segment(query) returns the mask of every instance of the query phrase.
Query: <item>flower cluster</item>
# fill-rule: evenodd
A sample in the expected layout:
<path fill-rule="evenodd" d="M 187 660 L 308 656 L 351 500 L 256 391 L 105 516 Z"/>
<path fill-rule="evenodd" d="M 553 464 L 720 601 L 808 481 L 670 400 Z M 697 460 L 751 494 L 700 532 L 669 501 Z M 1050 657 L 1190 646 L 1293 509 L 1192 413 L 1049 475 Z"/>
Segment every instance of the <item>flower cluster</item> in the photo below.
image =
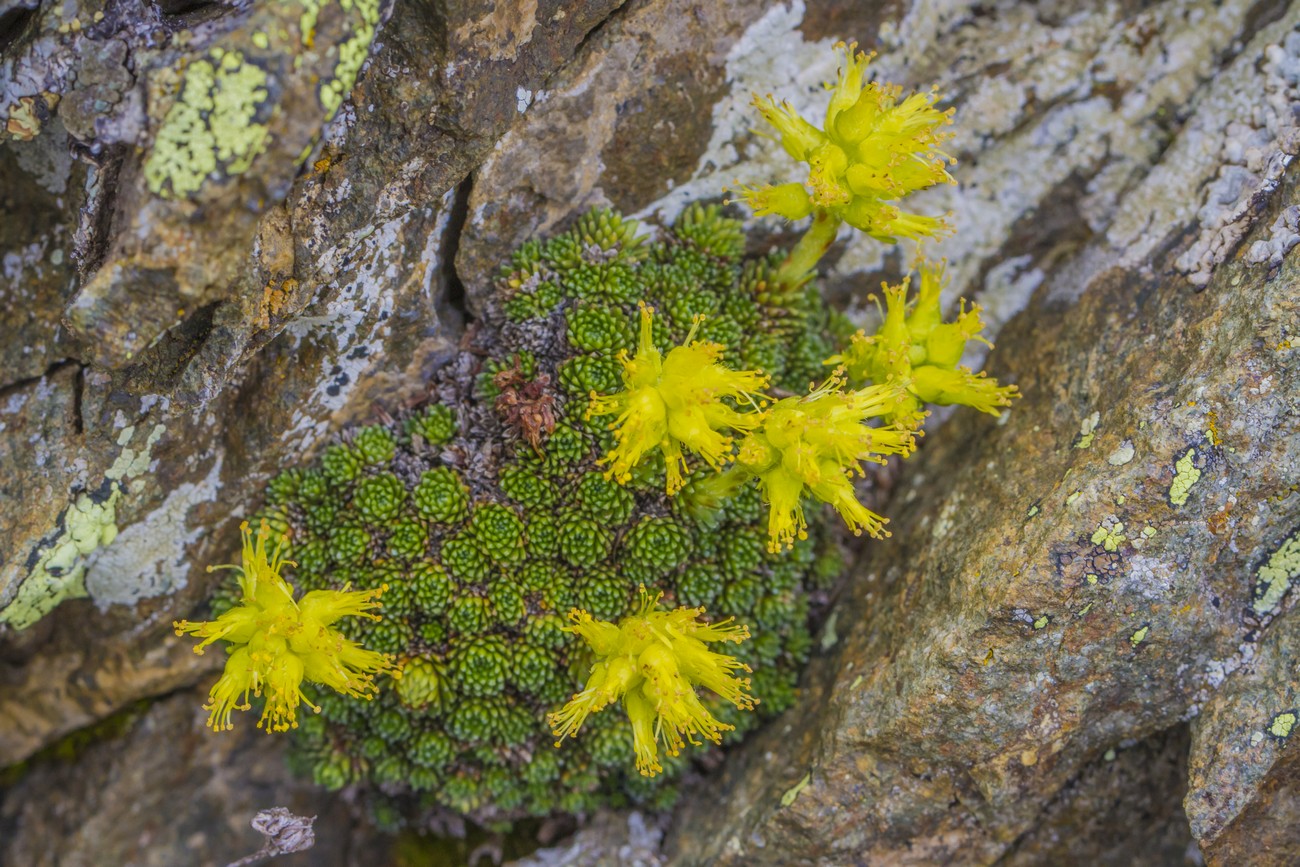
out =
<path fill-rule="evenodd" d="M 947 170 L 948 157 L 938 148 L 948 136 L 939 129 L 950 122 L 952 111 L 937 110 L 938 92 L 912 94 L 902 100 L 902 87 L 865 80 L 871 56 L 857 51 L 855 44 L 835 46 L 845 53 L 845 66 L 839 70 L 823 125 L 820 129 L 800 116 L 788 103 L 777 103 L 771 96 L 754 98 L 754 106 L 778 132 L 782 146 L 791 157 L 809 166 L 808 180 L 745 190 L 741 194 L 758 215 L 775 214 L 795 221 L 821 210 L 877 239 L 893 243 L 896 239 L 934 236 L 947 228 L 943 218 L 904 212 L 896 204 L 910 194 L 942 182 L 954 183 Z"/>
<path fill-rule="evenodd" d="M 210 622 L 177 621 L 174 625 L 178 637 L 187 633 L 202 639 L 194 651 L 200 655 L 212 643 L 222 639 L 231 646 L 223 674 L 209 693 L 207 725 L 217 732 L 232 729 L 231 712 L 250 709 L 249 695 L 267 697 L 258 727 L 270 732 L 297 728 L 297 709 L 301 703 L 319 711 L 301 690 L 304 681 L 321 684 L 350 697 L 368 699 L 376 694 L 375 676 L 392 670 L 391 659 L 345 638 L 333 627 L 343 617 L 356 616 L 379 620 L 372 610 L 381 607 L 378 598 L 383 591 L 314 590 L 295 602 L 293 589 L 279 572 L 285 564 L 280 544 L 268 555 L 269 526 L 264 522 L 255 537 L 246 521 L 242 526 L 242 566 L 236 567 L 242 602 Z"/>
<path fill-rule="evenodd" d="M 224 730 L 255 694 L 267 700 L 259 727 L 275 732 L 298 727 L 299 704 L 321 712 L 304 720 L 298 736 L 315 780 L 332 789 L 367 781 L 388 792 L 425 792 L 432 802 L 488 821 L 593 809 L 613 797 L 641 802 L 666 792 L 684 745 L 714 743 L 796 703 L 798 667 L 808 656 L 809 592 L 838 571 L 834 545 L 807 506 L 827 503 L 853 532 L 887 537 L 886 519 L 866 506 L 856 481 L 868 465 L 913 453 L 928 403 L 958 403 L 996 414 L 1018 391 L 959 365 L 969 340 L 985 341 L 978 307 L 961 307 L 954 321 L 942 320 L 942 268 L 922 265 L 914 301 L 911 280 L 884 289 L 883 325 L 835 347 L 833 335 L 846 333 L 809 281 L 844 222 L 881 241 L 930 238 L 949 229 L 943 218 L 902 210 L 907 196 L 951 179 L 942 145 L 952 112 L 936 109 L 937 93 L 904 95 L 900 88 L 866 80 L 869 57 L 841 44 L 845 58 L 821 129 L 770 98 L 754 100 L 790 155 L 808 167 L 807 180 L 743 192 L 757 213 L 812 220 L 788 256 L 745 261 L 740 222 L 695 204 L 660 242 L 645 242 L 633 223 L 605 210 L 587 214 L 568 234 L 524 244 L 502 276 L 500 308 L 489 306 L 473 359 L 438 372 L 431 391 L 464 401 L 365 429 L 326 450 L 317 468 L 287 470 L 271 485 L 266 509 L 275 526 L 290 527 L 300 600 L 280 573 L 290 543 L 245 530 L 239 604 L 209 623 L 176 622 L 177 633 L 230 644 L 228 664 L 205 704 L 210 728 Z M 712 646 L 750 638 L 736 617 L 764 626 L 752 653 L 755 670 Z M 361 709 L 342 698 L 374 698 L 380 674 L 402 675 L 395 688 Z M 564 752 L 543 750 L 545 716 L 558 745 L 584 731 Z M 503 457 L 487 475 L 463 454 Z M 598 714 L 616 702 L 627 712 L 632 732 L 612 714 Z M 731 616 L 713 625 L 703 621 L 704 604 Z M 580 691 L 577 673 L 589 650 L 595 661 Z M 304 680 L 339 693 L 304 694 Z M 384 621 L 374 611 L 388 586 Z"/>
<path fill-rule="evenodd" d="M 708 645 L 719 642 L 740 643 L 749 637 L 748 629 L 728 619 L 712 625 L 699 620 L 705 609 L 681 607 L 668 612 L 657 607 L 662 594 L 649 594 L 642 585 L 639 610 L 615 624 L 598 620 L 584 610 L 573 609 L 569 616 L 573 624 L 565 629 L 582 637 L 597 658 L 584 688 L 547 719 L 559 744 L 566 738 L 576 736 L 588 717 L 621 700 L 632 726 L 636 767 L 643 776 L 654 776 L 662 770 L 658 755 L 660 740 L 669 756 L 677 756 L 686 741 L 700 746 L 700 738 L 720 744 L 722 732 L 734 728 L 716 719 L 695 692 L 701 685 L 742 710 L 751 710 L 758 701 L 749 694 L 750 679 L 735 674 L 751 670 L 733 657 L 710 650 Z"/>
<path fill-rule="evenodd" d="M 716 472 L 734 460 L 743 479 L 756 478 L 770 506 L 769 547 L 775 551 L 803 537 L 806 526 L 801 501 L 805 493 L 832 505 L 855 532 L 882 536 L 884 520 L 859 503 L 851 480 L 864 461 L 882 463 L 890 454 L 908 455 L 914 448 L 913 431 L 923 416 L 905 407 L 911 396 L 899 386 L 877 386 L 855 391 L 846 389 L 840 372 L 808 395 L 775 401 L 759 393 L 769 378 L 760 371 L 733 371 L 718 362 L 726 348 L 717 343 L 693 342 L 694 327 L 684 343 L 663 356 L 653 343 L 651 308 L 641 306 L 640 342 L 634 358 L 621 353 L 624 389 L 607 396 L 591 392 L 590 415 L 620 414 L 613 424 L 616 444 L 607 456 L 608 476 L 626 484 L 633 470 L 656 446 L 664 453 L 668 494 L 678 493 L 684 483 L 683 446 L 697 454 Z M 728 430 L 746 435 L 737 458 Z M 895 421 L 882 427 L 869 426 L 868 421 L 883 416 Z M 749 405 L 745 412 L 732 405 L 738 400 Z"/>
<path fill-rule="evenodd" d="M 908 456 L 915 448 L 915 431 L 922 417 L 919 413 L 910 415 L 899 407 L 904 395 L 897 385 L 876 385 L 857 390 L 845 389 L 842 371 L 836 371 L 829 380 L 806 396 L 781 399 L 768 410 L 762 428 L 749 435 L 740 445 L 735 469 L 757 479 L 769 508 L 769 544 L 771 551 L 792 546 L 796 538 L 805 538 L 807 525 L 801 502 L 807 494 L 832 506 L 856 534 L 865 531 L 875 537 L 889 536 L 883 525 L 888 521 L 864 506 L 858 499 L 852 484 L 852 475 L 862 473 L 862 462 L 884 463 L 888 455 Z M 870 427 L 867 420 L 894 416 L 893 423 Z"/>
<path fill-rule="evenodd" d="M 692 329 L 683 345 L 674 347 L 665 355 L 658 350 L 653 340 L 653 308 L 641 304 L 639 338 L 635 356 L 619 353 L 624 389 L 612 395 L 591 394 L 589 417 L 619 413 L 613 425 L 617 444 L 607 457 L 610 476 L 623 483 L 629 481 L 631 469 L 656 447 L 662 452 L 666 464 L 667 491 L 670 495 L 681 489 L 686 463 L 682 448 L 697 454 L 712 468 L 720 469 L 731 453 L 732 441 L 722 430 L 750 430 L 758 423 L 758 416 L 740 411 L 727 401 L 755 404 L 754 394 L 766 387 L 769 376 L 759 371 L 733 371 L 718 362 L 726 348 L 717 343 L 694 340 L 696 328 Z"/>
<path fill-rule="evenodd" d="M 924 402 L 940 405 L 962 404 L 996 416 L 1019 395 L 1016 385 L 1002 386 L 983 372 L 975 373 L 960 363 L 968 341 L 975 340 L 992 346 L 981 334 L 983 327 L 978 306 L 962 307 L 954 322 L 942 321 L 941 295 L 944 284 L 944 266 L 923 263 L 919 269 L 919 289 L 913 304 L 907 301 L 910 277 L 901 284 L 883 287 L 885 298 L 884 321 L 872 337 L 859 330 L 842 353 L 827 359 L 827 364 L 844 365 L 851 380 L 894 383 L 906 389 L 907 398 L 899 403 L 903 413 L 919 413 Z"/>

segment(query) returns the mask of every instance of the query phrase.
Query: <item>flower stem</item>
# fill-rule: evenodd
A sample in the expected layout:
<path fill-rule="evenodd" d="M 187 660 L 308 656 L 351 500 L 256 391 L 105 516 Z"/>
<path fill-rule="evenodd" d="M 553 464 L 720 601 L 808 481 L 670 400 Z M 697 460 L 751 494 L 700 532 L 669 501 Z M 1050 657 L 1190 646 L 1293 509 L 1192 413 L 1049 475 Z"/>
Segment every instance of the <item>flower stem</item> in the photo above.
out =
<path fill-rule="evenodd" d="M 776 279 L 783 288 L 794 289 L 801 285 L 813 276 L 818 262 L 834 241 L 842 220 L 827 210 L 819 208 L 814 210 L 812 223 L 777 270 Z"/>

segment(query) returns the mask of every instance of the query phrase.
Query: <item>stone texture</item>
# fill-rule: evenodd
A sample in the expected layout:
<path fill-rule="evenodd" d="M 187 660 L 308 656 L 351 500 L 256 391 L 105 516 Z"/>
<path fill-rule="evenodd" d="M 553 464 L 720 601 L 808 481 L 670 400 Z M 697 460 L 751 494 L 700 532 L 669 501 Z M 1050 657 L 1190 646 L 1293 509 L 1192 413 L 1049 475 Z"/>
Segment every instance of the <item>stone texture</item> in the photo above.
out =
<path fill-rule="evenodd" d="M 1285 863 L 1300 857 L 1300 841 L 1295 833 L 1300 776 L 1294 749 L 1287 749 L 1300 704 L 1300 693 L 1295 675 L 1300 623 L 1293 613 L 1279 617 L 1257 636 L 1251 635 L 1241 648 L 1240 666 L 1208 701 L 1192 724 L 1190 783 L 1186 804 L 1191 826 L 1210 863 L 1223 865 Z"/>
<path fill-rule="evenodd" d="M 835 66 L 829 43 L 854 38 L 878 50 L 881 75 L 912 87 L 938 82 L 955 105 L 959 188 L 936 190 L 921 206 L 954 212 L 958 234 L 927 252 L 948 257 L 956 294 L 978 299 L 1000 340 L 992 374 L 1019 383 L 1026 396 L 1003 422 L 954 413 L 897 481 L 892 541 L 867 545 L 793 713 L 732 754 L 725 769 L 677 813 L 664 850 L 620 817 L 607 817 L 539 863 L 601 863 L 607 852 L 680 863 L 1181 863 L 1202 851 L 1210 864 L 1281 863 L 1297 858 L 1296 774 L 1283 716 L 1298 707 L 1292 593 L 1258 596 L 1259 573 L 1298 531 L 1295 179 L 1300 6 L 1286 2 L 916 3 L 450 0 L 392 4 L 351 95 L 334 118 L 313 77 L 333 69 L 364 23 L 327 3 L 307 44 L 300 4 L 139 5 L 89 0 L 79 4 L 8 3 L 0 15 L 0 205 L 27 218 L 0 222 L 0 620 L 0 767 L 141 699 L 171 692 L 121 737 L 62 765 L 44 758 L 2 797 L 0 835 L 5 863 L 215 863 L 256 850 L 251 813 L 276 804 L 333 818 L 305 863 L 382 862 L 389 844 L 342 829 L 361 820 L 286 780 L 275 741 L 200 738 L 202 681 L 212 663 L 168 638 L 170 620 L 193 612 L 211 585 L 201 566 L 232 559 L 236 525 L 272 471 L 323 444 L 338 426 L 420 398 L 424 378 L 459 339 L 461 294 L 472 312 L 505 252 L 532 233 L 560 227 L 591 205 L 612 204 L 654 222 L 731 184 L 781 179 L 789 161 L 754 132 L 749 92 L 770 91 L 811 112 Z M 147 163 L 184 82 L 181 70 L 214 54 L 234 50 L 268 77 L 251 122 L 267 125 L 268 147 L 237 172 L 229 158 L 191 194 L 170 197 L 150 189 Z M 904 267 L 904 254 L 845 237 L 831 253 L 827 289 L 869 323 L 863 290 Z M 789 237 L 789 228 L 766 226 L 756 245 Z M 192 808 L 166 800 L 186 788 L 199 793 Z M 287 36 L 257 38 L 278 21 Z"/>
<path fill-rule="evenodd" d="M 129 711 L 117 725 L 124 732 L 68 754 L 42 757 L 12 790 L 0 810 L 0 863 L 33 866 L 90 867 L 109 864 L 166 867 L 180 863 L 220 867 L 259 850 L 264 839 L 248 825 L 259 810 L 282 805 L 298 815 L 315 816 L 316 845 L 310 851 L 273 860 L 276 865 L 345 865 L 370 862 L 356 855 L 370 846 L 353 832 L 347 804 L 289 776 L 277 743 L 249 724 L 218 738 L 205 728 L 198 693 L 183 690 L 143 711 Z"/>
<path fill-rule="evenodd" d="M 1185 208 L 1186 222 L 1157 222 L 1166 232 L 1139 256 L 1118 229 L 1143 215 L 1172 213 L 1158 198 L 1215 183 L 1220 173 L 1192 142 L 1175 137 L 1157 166 L 1122 199 L 1109 230 L 1061 258 L 1046 287 L 1003 329 L 992 374 L 1015 377 L 1026 397 L 999 423 L 955 413 L 904 474 L 891 512 L 899 529 L 891 541 L 868 546 L 837 616 L 838 643 L 811 675 L 805 708 L 733 754 L 720 781 L 699 797 L 714 809 L 684 809 L 669 845 L 678 863 L 988 863 L 1011 854 L 1016 840 L 1109 749 L 1143 739 L 1197 714 L 1220 688 L 1230 716 L 1233 673 L 1287 613 L 1262 628 L 1253 574 L 1294 530 L 1300 388 L 1289 337 L 1296 312 L 1294 257 L 1275 270 L 1238 261 L 1220 262 L 1203 292 L 1178 264 L 1201 239 L 1204 215 Z M 1269 62 L 1297 22 L 1293 11 L 1255 36 L 1193 104 L 1183 135 L 1210 128 L 1249 75 L 1269 75 Z M 1256 199 L 1244 248 L 1270 232 L 1276 216 L 1297 200 L 1293 180 Z M 1281 853 L 1295 832 L 1277 823 L 1277 782 L 1258 781 L 1244 823 L 1265 822 Z M 1260 674 L 1283 704 L 1295 688 L 1294 674 Z M 1107 844 L 1076 825 L 1075 855 Z M 1202 812 L 1201 771 L 1193 770 L 1188 812 Z M 1266 726 L 1258 708 L 1241 728 Z M 1209 783 L 1215 798 L 1233 774 Z M 1213 826 L 1195 817 L 1198 838 Z"/>
<path fill-rule="evenodd" d="M 518 8 L 485 3 L 403 4 L 386 26 L 401 39 L 381 36 L 352 96 L 331 125 L 311 65 L 337 63 L 351 36 L 333 3 L 320 10 L 311 47 L 303 41 L 302 6 L 207 7 L 175 17 L 136 19 L 114 4 L 81 10 L 48 6 L 21 15 L 0 67 L 10 92 L 63 94 L 40 125 L 22 128 L 0 151 L 6 201 L 31 195 L 31 223 L 4 222 L 4 358 L 0 401 L 0 624 L 0 660 L 40 658 L 50 671 L 78 671 L 94 698 L 72 689 L 47 696 L 45 684 L 14 662 L 11 685 L 0 697 L 0 719 L 22 719 L 22 726 L 0 728 L 0 764 L 12 762 L 105 711 L 199 674 L 183 653 L 172 677 L 119 664 L 120 658 L 158 658 L 172 619 L 188 614 L 207 593 L 203 565 L 232 559 L 238 519 L 254 507 L 261 484 L 289 458 L 311 451 L 341 424 L 421 396 L 423 381 L 457 341 L 460 317 L 448 294 L 456 279 L 448 264 L 458 238 L 456 185 L 518 116 L 517 90 L 541 85 L 615 4 L 520 3 Z M 143 176 L 174 101 L 133 91 L 88 123 L 69 94 L 103 72 L 94 58 L 117 57 L 126 38 L 138 69 L 160 78 L 232 50 L 266 67 L 268 145 L 241 174 L 222 168 L 186 197 L 153 192 Z M 97 604 L 56 610 L 53 624 L 30 628 L 62 600 L 87 595 Z M 79 646 L 73 640 L 89 617 L 104 648 Z M 288 44 L 258 38 L 273 22 L 287 20 Z M 300 169 L 301 151 L 322 140 Z"/>

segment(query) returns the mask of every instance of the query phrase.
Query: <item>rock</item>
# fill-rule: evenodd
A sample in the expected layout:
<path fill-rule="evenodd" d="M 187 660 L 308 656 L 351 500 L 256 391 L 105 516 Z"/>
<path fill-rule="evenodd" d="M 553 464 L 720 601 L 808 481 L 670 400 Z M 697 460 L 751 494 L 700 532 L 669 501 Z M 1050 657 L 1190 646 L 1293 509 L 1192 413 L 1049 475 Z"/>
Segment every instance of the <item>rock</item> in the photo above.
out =
<path fill-rule="evenodd" d="M 1271 699 L 1242 720 L 1253 687 L 1235 686 L 1233 673 L 1288 616 L 1290 564 L 1259 572 L 1296 530 L 1293 489 L 1300 474 L 1300 385 L 1286 325 L 1297 316 L 1294 256 L 1276 269 L 1230 260 L 1218 261 L 1203 292 L 1196 272 L 1179 266 L 1198 243 L 1227 256 L 1180 193 L 1221 177 L 1199 138 L 1223 127 L 1222 111 L 1242 117 L 1240 95 L 1251 90 L 1261 130 L 1270 129 L 1269 76 L 1281 77 L 1273 46 L 1290 44 L 1291 18 L 1262 28 L 1208 88 L 1158 164 L 1121 199 L 1111 221 L 1073 253 L 1061 251 L 1042 291 L 1003 329 L 992 374 L 1017 380 L 1025 397 L 999 422 L 955 413 L 904 471 L 892 509 L 896 537 L 869 545 L 838 609 L 828 656 L 811 671 L 804 707 L 731 755 L 722 778 L 683 809 L 668 845 L 675 863 L 986 863 L 1014 855 L 1016 842 L 1044 821 L 1043 806 L 1065 801 L 1107 751 L 1146 740 L 1209 707 L 1214 714 L 1197 725 L 1188 808 L 1194 839 L 1226 864 L 1244 851 L 1234 833 L 1216 849 L 1212 838 L 1238 808 L 1205 810 L 1229 795 L 1244 807 L 1242 830 L 1258 839 L 1253 822 L 1265 823 L 1274 852 L 1286 853 L 1295 832 L 1283 820 L 1286 764 L 1269 768 L 1270 745 L 1244 770 L 1237 752 L 1295 695 L 1295 675 L 1261 659 L 1256 673 Z M 1233 224 L 1247 248 L 1299 195 L 1290 178 L 1268 187 Z M 1101 851 L 1081 820 L 1053 833 L 1075 835 L 1060 852 Z M 1285 124 L 1272 147 L 1291 149 Z M 1142 238 L 1131 233 L 1142 214 Z"/>
<path fill-rule="evenodd" d="M 277 742 L 200 737 L 202 681 L 212 663 L 170 637 L 170 621 L 196 611 L 213 586 L 202 567 L 234 559 L 236 527 L 273 471 L 318 449 L 341 425 L 420 400 L 426 377 L 452 350 L 504 253 L 595 204 L 612 204 L 653 223 L 730 185 L 779 179 L 791 167 L 779 149 L 755 136 L 749 93 L 760 89 L 815 112 L 839 37 L 877 48 L 880 75 L 914 88 L 939 83 L 955 107 L 959 187 L 927 192 L 922 211 L 953 210 L 958 234 L 926 251 L 949 259 L 952 293 L 980 301 L 1000 344 L 992 374 L 1019 383 L 1026 396 L 1003 421 L 951 413 L 899 478 L 890 541 L 868 544 L 808 674 L 802 707 L 731 753 L 725 771 L 679 810 L 660 854 L 651 833 L 637 835 L 632 857 L 689 863 L 1176 862 L 1192 840 L 1211 863 L 1280 863 L 1297 844 L 1288 714 L 1297 708 L 1290 584 L 1296 521 L 1295 177 L 1300 8 L 1294 3 L 1006 4 L 593 2 L 187 4 L 9 3 L 0 37 L 0 201 L 27 217 L 0 224 L 0 767 L 148 697 L 167 694 L 124 733 L 61 764 L 40 760 L 2 795 L 2 858 L 13 863 L 174 863 L 195 850 L 233 860 L 261 844 L 247 823 L 257 809 L 279 805 L 323 815 L 309 863 L 337 852 L 382 859 L 385 843 L 342 836 L 355 817 L 282 777 Z M 901 253 L 845 236 L 829 258 L 827 289 L 869 325 L 862 291 L 907 265 Z M 220 123 L 198 113 L 205 150 L 178 162 L 160 156 L 186 119 L 192 99 L 232 96 Z M 612 815 L 548 858 L 618 851 L 632 840 L 626 818 Z M 203 793 L 193 809 L 166 799 L 188 785 Z"/>
<path fill-rule="evenodd" d="M 1300 837 L 1295 830 L 1298 770 L 1294 750 L 1287 747 L 1300 715 L 1300 694 L 1294 673 L 1300 622 L 1288 611 L 1258 633 L 1246 635 L 1238 656 L 1223 670 L 1224 684 L 1209 698 L 1192 724 L 1189 790 L 1185 801 L 1192 829 L 1210 864 L 1284 863 L 1300 856 Z M 1294 535 L 1283 540 L 1276 550 L 1286 554 L 1288 542 L 1294 547 Z M 1290 579 L 1300 577 L 1300 564 L 1291 562 Z M 1272 551 L 1260 566 L 1279 560 Z M 1258 594 L 1247 611 L 1254 614 L 1255 604 L 1264 598 Z"/>
<path fill-rule="evenodd" d="M 0 717 L 23 723 L 0 733 L 0 765 L 12 762 L 100 714 L 199 675 L 186 653 L 160 653 L 172 620 L 190 613 L 212 587 L 202 568 L 234 558 L 237 521 L 255 508 L 262 484 L 287 460 L 312 451 L 342 424 L 422 397 L 423 381 L 459 340 L 460 313 L 449 300 L 459 225 L 456 185 L 518 116 L 516 91 L 540 87 L 613 5 L 590 4 L 572 15 L 556 4 L 521 2 L 517 8 L 484 3 L 447 4 L 437 16 L 424 6 L 403 4 L 388 24 L 401 40 L 374 35 L 378 4 L 311 3 L 190 10 L 135 19 L 113 6 L 101 15 L 66 5 L 21 11 L 0 72 L 13 93 L 32 91 L 36 112 L 0 150 L 5 201 L 31 201 L 30 222 L 4 221 L 5 278 L 0 406 L 0 661 L 40 658 L 45 671 L 75 672 L 90 689 L 49 692 L 24 669 L 0 698 Z M 214 141 L 217 170 L 194 178 L 163 177 L 162 144 L 182 118 L 188 75 L 200 101 L 251 86 L 257 106 L 245 120 L 266 127 L 247 149 Z M 140 82 L 91 121 L 81 112 L 119 91 L 123 39 Z M 183 661 L 172 675 L 120 665 L 121 658 Z M 95 648 L 76 641 L 87 619 L 94 620 Z M 96 605 L 56 610 L 61 601 L 86 596 Z M 359 75 L 360 62 L 373 41 L 374 55 Z M 343 84 L 360 75 L 350 102 Z M 57 623 L 31 628 L 52 612 Z"/>
<path fill-rule="evenodd" d="M 118 732 L 64 756 L 57 754 L 39 759 L 12 790 L 0 810 L 0 863 L 89 867 L 108 864 L 166 867 L 180 863 L 220 867 L 257 851 L 265 839 L 248 825 L 258 811 L 280 805 L 299 815 L 315 816 L 316 845 L 309 851 L 275 859 L 275 865 L 350 865 L 356 850 L 365 851 L 370 845 L 354 836 L 348 807 L 342 800 L 290 775 L 277 742 L 255 728 L 252 722 L 217 736 L 205 727 L 200 693 L 187 690 L 158 702 L 146 710 L 127 710 L 108 727 Z"/>

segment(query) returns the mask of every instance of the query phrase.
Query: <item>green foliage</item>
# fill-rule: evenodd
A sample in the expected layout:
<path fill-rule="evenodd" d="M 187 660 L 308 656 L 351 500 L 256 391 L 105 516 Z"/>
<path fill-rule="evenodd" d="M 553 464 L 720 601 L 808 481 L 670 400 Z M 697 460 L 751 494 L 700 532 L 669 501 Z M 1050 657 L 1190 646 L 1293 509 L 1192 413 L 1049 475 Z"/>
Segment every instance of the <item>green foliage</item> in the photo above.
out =
<path fill-rule="evenodd" d="M 413 491 L 413 496 L 416 512 L 422 517 L 430 521 L 447 524 L 458 522 L 464 518 L 468 510 L 468 490 L 460 480 L 454 470 L 446 467 L 437 467 L 423 473 L 420 481 Z"/>
<path fill-rule="evenodd" d="M 470 521 L 469 527 L 482 549 L 491 560 L 504 564 L 517 564 L 523 559 L 524 553 L 523 537 L 524 531 L 523 523 L 514 510 L 504 505 L 493 503 L 482 503 L 474 508 Z"/>
<path fill-rule="evenodd" d="M 462 395 L 458 403 L 429 405 L 397 423 L 361 428 L 328 448 L 315 467 L 282 472 L 268 487 L 269 510 L 289 526 L 295 581 L 305 589 L 387 584 L 381 621 L 349 624 L 347 636 L 397 657 L 404 673 L 370 703 L 311 696 L 323 708 L 296 731 L 295 761 L 322 785 L 380 787 L 396 800 L 373 807 L 390 822 L 404 810 L 437 804 L 488 821 L 633 803 L 656 807 L 670 802 L 685 759 L 666 760 L 664 773 L 649 781 L 635 773 L 628 719 L 616 708 L 592 717 L 578 737 L 557 751 L 544 719 L 578 691 L 592 664 L 590 652 L 565 629 L 572 606 L 613 622 L 632 611 L 640 581 L 680 605 L 707 606 L 706 619 L 749 623 L 755 636 L 736 651 L 753 668 L 758 712 L 724 717 L 726 702 L 711 710 L 743 732 L 793 702 L 799 664 L 810 648 L 806 588 L 824 585 L 840 566 L 816 522 L 809 541 L 780 556 L 765 550 L 767 512 L 754 486 L 725 491 L 712 470 L 693 473 L 678 498 L 663 494 L 663 460 L 644 461 L 625 486 L 610 480 L 598 459 L 610 448 L 609 418 L 585 419 L 587 395 L 620 389 L 623 372 L 613 353 L 633 346 L 638 301 L 656 307 L 655 340 L 679 343 L 702 313 L 698 336 L 727 344 L 726 363 L 746 367 L 760 354 L 775 383 L 803 390 L 810 373 L 798 365 L 830 350 L 816 293 L 775 295 L 762 288 L 761 270 L 739 261 L 744 241 L 738 224 L 713 207 L 692 207 L 661 242 L 634 241 L 635 225 L 607 211 L 585 216 L 570 234 L 522 246 L 503 270 L 500 305 L 487 307 L 477 353 L 439 373 L 438 395 Z M 545 387 L 556 422 L 533 449 L 496 409 L 496 374 L 517 368 Z"/>
<path fill-rule="evenodd" d="M 581 351 L 602 353 L 607 356 L 613 356 L 621 349 L 630 349 L 634 344 L 632 324 L 621 310 L 598 305 L 584 305 L 571 309 L 568 317 L 568 340 L 573 347 Z"/>
<path fill-rule="evenodd" d="M 394 457 L 396 450 L 396 438 L 393 432 L 382 426 L 376 425 L 363 428 L 354 436 L 354 445 L 357 452 L 366 465 L 380 465 L 389 463 Z"/>
<path fill-rule="evenodd" d="M 406 421 L 405 430 L 409 435 L 418 436 L 431 445 L 444 445 L 457 435 L 458 427 L 454 411 L 449 407 L 436 403 L 421 410 Z"/>
<path fill-rule="evenodd" d="M 382 525 L 396 518 L 401 510 L 407 497 L 407 490 L 392 473 L 383 473 L 376 476 L 366 478 L 358 483 L 353 500 L 353 505 L 362 517 L 373 524 Z"/>
<path fill-rule="evenodd" d="M 725 217 L 718 205 L 705 205 L 695 202 L 683 212 L 673 227 L 673 235 L 682 241 L 690 243 L 702 251 L 717 257 L 734 261 L 740 258 L 744 251 L 745 239 L 739 222 Z"/>
<path fill-rule="evenodd" d="M 396 522 L 388 539 L 388 552 L 393 558 L 404 561 L 413 560 L 424 556 L 427 550 L 428 529 L 422 520 L 414 518 L 406 518 Z"/>
<path fill-rule="evenodd" d="M 613 535 L 608 529 L 595 521 L 580 515 L 571 515 L 563 519 L 559 527 L 559 551 L 563 559 L 573 566 L 583 568 L 593 567 L 602 562 L 607 558 L 613 542 Z"/>

